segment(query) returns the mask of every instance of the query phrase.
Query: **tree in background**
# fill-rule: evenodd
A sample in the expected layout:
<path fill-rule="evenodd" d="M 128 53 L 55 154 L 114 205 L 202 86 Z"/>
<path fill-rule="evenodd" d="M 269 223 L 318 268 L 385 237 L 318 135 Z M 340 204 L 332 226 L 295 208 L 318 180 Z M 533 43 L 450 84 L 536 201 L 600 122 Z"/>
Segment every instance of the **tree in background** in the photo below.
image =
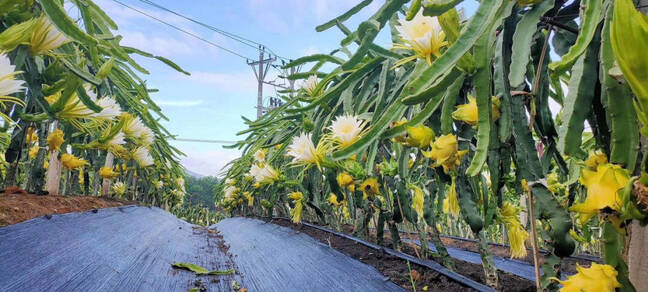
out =
<path fill-rule="evenodd" d="M 220 181 L 218 178 L 211 176 L 202 177 L 198 178 L 193 176 L 187 176 L 185 180 L 186 192 L 187 190 L 186 199 L 187 203 L 191 205 L 202 205 L 207 207 L 212 210 L 216 209 L 215 208 L 214 201 L 214 194 L 216 191 L 216 187 Z"/>

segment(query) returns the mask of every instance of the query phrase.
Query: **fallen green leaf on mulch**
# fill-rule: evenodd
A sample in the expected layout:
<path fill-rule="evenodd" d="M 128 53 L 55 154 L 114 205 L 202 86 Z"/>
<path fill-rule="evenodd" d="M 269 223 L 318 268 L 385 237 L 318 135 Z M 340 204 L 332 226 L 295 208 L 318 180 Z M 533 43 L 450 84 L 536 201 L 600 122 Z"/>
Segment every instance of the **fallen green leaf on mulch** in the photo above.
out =
<path fill-rule="evenodd" d="M 214 270 L 210 271 L 205 268 L 201 266 L 189 263 L 177 262 L 176 263 L 172 263 L 172 267 L 176 268 L 189 270 L 193 272 L 197 275 L 227 275 L 234 274 L 235 270 L 234 269 L 226 270 Z"/>

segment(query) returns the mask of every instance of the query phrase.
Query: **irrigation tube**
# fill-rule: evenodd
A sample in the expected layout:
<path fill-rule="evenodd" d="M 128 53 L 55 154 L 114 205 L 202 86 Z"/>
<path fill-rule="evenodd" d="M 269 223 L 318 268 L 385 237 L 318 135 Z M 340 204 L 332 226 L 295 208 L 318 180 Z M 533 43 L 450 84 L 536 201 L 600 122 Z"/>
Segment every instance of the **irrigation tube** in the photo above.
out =
<path fill-rule="evenodd" d="M 453 272 L 436 262 L 429 260 L 424 260 L 384 247 L 369 242 L 328 228 L 305 222 L 300 224 L 345 238 L 364 245 L 368 247 L 416 264 L 427 267 L 463 285 L 479 291 L 495 291 L 495 290 L 485 285 L 479 283 L 460 274 Z M 285 217 L 272 217 L 272 219 L 281 219 L 290 221 L 290 219 Z"/>

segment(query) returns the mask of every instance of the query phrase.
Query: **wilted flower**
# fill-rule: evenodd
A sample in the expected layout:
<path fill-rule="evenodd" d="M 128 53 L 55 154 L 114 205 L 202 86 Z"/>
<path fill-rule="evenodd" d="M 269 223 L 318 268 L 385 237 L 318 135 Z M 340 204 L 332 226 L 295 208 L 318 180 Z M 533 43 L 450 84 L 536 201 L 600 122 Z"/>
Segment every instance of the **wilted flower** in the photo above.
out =
<path fill-rule="evenodd" d="M 443 201 L 442 206 L 443 212 L 447 214 L 451 214 L 452 216 L 457 217 L 459 214 L 460 210 L 456 189 L 455 179 L 453 176 L 452 181 L 452 182 L 449 188 L 446 196 Z"/>
<path fill-rule="evenodd" d="M 436 17 L 424 16 L 420 10 L 411 21 L 399 20 L 400 25 L 395 27 L 406 44 L 395 44 L 393 48 L 400 49 L 412 50 L 416 54 L 411 57 L 403 59 L 395 64 L 398 66 L 416 58 L 420 58 L 425 59 L 431 65 L 432 56 L 437 57 L 441 56 L 441 49 L 449 43 L 445 39 L 445 35 Z"/>
<path fill-rule="evenodd" d="M 589 241 L 589 239 L 587 238 L 585 238 L 577 233 L 574 229 L 570 229 L 569 232 L 570 236 L 576 241 L 580 243 L 585 243 L 586 245 Z"/>
<path fill-rule="evenodd" d="M 253 206 L 254 202 L 254 198 L 250 192 L 248 191 L 242 193 L 243 197 L 245 197 L 248 201 L 248 206 L 251 207 Z"/>
<path fill-rule="evenodd" d="M 225 181 L 226 186 L 227 185 L 231 185 L 230 186 L 235 184 L 236 182 L 236 180 L 231 178 L 227 178 Z"/>
<path fill-rule="evenodd" d="M 426 148 L 430 146 L 430 142 L 434 139 L 434 133 L 432 129 L 422 124 L 412 127 L 407 127 L 407 135 L 405 140 L 405 144 L 412 147 L 422 148 Z"/>
<path fill-rule="evenodd" d="M 341 172 L 343 173 L 339 173 L 336 178 L 337 182 L 340 187 L 347 187 L 353 184 L 355 182 L 354 181 L 353 177 L 349 174 L 345 172 Z"/>
<path fill-rule="evenodd" d="M 431 146 L 432 149 L 429 152 L 423 151 L 422 154 L 427 157 L 435 161 L 434 167 L 443 166 L 444 172 L 448 173 L 455 170 L 457 166 L 459 166 L 463 157 L 468 151 L 466 150 L 458 150 L 458 142 L 456 137 L 452 134 L 446 134 L 448 135 L 443 135 L 437 138 Z"/>
<path fill-rule="evenodd" d="M 418 216 L 418 220 L 422 220 L 424 215 L 424 194 L 423 190 L 419 187 L 415 185 L 409 185 L 408 187 L 411 189 L 412 193 L 412 206 L 411 204 L 412 209 L 416 212 Z"/>
<path fill-rule="evenodd" d="M 154 185 L 157 190 L 158 188 L 158 190 L 163 188 L 164 186 L 164 182 L 160 180 L 156 180 L 158 181 L 155 181 Z"/>
<path fill-rule="evenodd" d="M 337 116 L 329 128 L 331 131 L 332 139 L 342 148 L 348 147 L 359 139 L 363 131 L 365 123 L 356 116 L 348 115 Z"/>
<path fill-rule="evenodd" d="M 528 235 L 526 231 L 519 221 L 519 208 L 517 208 L 508 202 L 504 202 L 499 210 L 499 219 L 504 225 L 507 232 L 510 245 L 511 258 L 522 258 L 526 256 L 527 252 L 525 245 Z"/>
<path fill-rule="evenodd" d="M 64 141 L 63 135 L 64 137 L 64 135 L 63 131 L 59 129 L 56 129 L 48 135 L 47 140 L 49 151 L 50 152 L 56 151 L 60 149 L 60 147 Z"/>
<path fill-rule="evenodd" d="M 588 158 L 584 162 L 587 167 L 592 170 L 596 170 L 598 165 L 608 163 L 608 160 L 606 155 L 600 150 L 595 150 L 597 151 L 590 150 Z"/>
<path fill-rule="evenodd" d="M 66 153 L 61 155 L 60 160 L 62 165 L 66 168 L 70 170 L 74 170 L 75 169 L 83 166 L 89 163 L 86 160 L 79 158 L 71 154 Z"/>
<path fill-rule="evenodd" d="M 302 193 L 298 191 L 299 192 L 293 192 L 289 193 L 288 197 L 293 200 L 302 200 L 304 198 Z"/>
<path fill-rule="evenodd" d="M 28 155 L 29 159 L 33 159 L 37 157 L 39 149 L 39 147 L 37 144 L 29 149 Z"/>
<path fill-rule="evenodd" d="M 27 130 L 25 138 L 25 143 L 28 145 L 32 143 L 36 143 L 40 140 L 39 139 L 37 132 L 34 127 L 29 127 Z"/>
<path fill-rule="evenodd" d="M 552 173 L 547 174 L 546 178 L 547 180 L 547 186 L 550 191 L 555 194 L 559 191 L 564 187 L 560 182 L 558 176 L 559 175 L 555 172 L 550 172 Z"/>
<path fill-rule="evenodd" d="M 339 207 L 341 204 L 341 202 L 339 202 L 337 197 L 334 193 L 330 193 L 328 201 L 330 204 L 336 207 Z"/>
<path fill-rule="evenodd" d="M 531 193 L 531 190 L 529 185 L 526 179 L 522 179 L 521 181 L 520 179 L 520 184 L 522 189 L 524 193 L 529 194 Z"/>
<path fill-rule="evenodd" d="M 345 204 L 342 209 L 343 217 L 347 219 L 351 218 L 350 213 L 347 206 Z"/>
<path fill-rule="evenodd" d="M 33 54 L 38 55 L 43 54 L 51 50 L 53 50 L 71 41 L 70 39 L 69 39 L 57 29 L 46 16 L 41 16 L 38 20 L 35 28 L 31 35 L 30 46 L 30 50 Z"/>
<path fill-rule="evenodd" d="M 318 85 L 318 77 L 314 74 L 310 76 L 302 83 L 301 88 L 303 90 L 310 96 L 312 96 L 317 95 L 315 91 Z"/>
<path fill-rule="evenodd" d="M 613 291 L 621 286 L 617 279 L 618 272 L 614 268 L 613 266 L 607 265 L 601 265 L 593 262 L 589 268 L 584 268 L 578 265 L 576 266 L 577 274 L 568 277 L 567 280 L 562 281 L 556 278 L 551 278 L 557 281 L 563 285 L 562 292 L 576 292 L 587 291 L 594 292 Z"/>
<path fill-rule="evenodd" d="M 84 170 L 82 167 L 79 171 L 78 182 L 80 185 L 84 185 L 85 183 L 85 179 Z"/>
<path fill-rule="evenodd" d="M 593 216 L 597 214 L 600 210 L 608 208 L 617 211 L 621 210 L 621 202 L 617 192 L 626 186 L 630 180 L 628 171 L 617 165 L 607 163 L 598 165 L 596 171 L 583 169 L 579 180 L 581 184 L 587 188 L 587 197 L 583 203 L 573 205 L 569 210 L 577 212 L 581 214 L 581 223 L 585 223 Z"/>
<path fill-rule="evenodd" d="M 303 210 L 303 203 L 304 197 L 302 193 L 300 192 L 291 192 L 293 193 L 289 193 L 288 197 L 294 201 L 292 202 L 296 205 L 295 206 L 290 212 L 293 217 L 292 219 L 293 223 L 300 223 Z"/>
<path fill-rule="evenodd" d="M 104 179 L 112 179 L 120 175 L 114 171 L 111 167 L 106 166 L 102 166 L 98 172 L 99 176 L 100 176 Z"/>
<path fill-rule="evenodd" d="M 408 122 L 408 119 L 404 117 L 401 118 L 401 119 L 397 121 L 393 121 L 390 126 L 390 128 L 394 128 L 403 125 Z"/>
<path fill-rule="evenodd" d="M 363 193 L 363 199 L 366 199 L 373 196 L 381 194 L 380 193 L 379 189 L 380 185 L 376 178 L 368 178 L 364 180 L 360 186 L 360 188 Z"/>
<path fill-rule="evenodd" d="M 468 124 L 473 126 L 477 125 L 478 121 L 478 109 L 477 105 L 476 100 L 472 95 L 468 94 L 469 103 L 457 106 L 457 108 L 452 114 L 453 119 L 462 121 Z M 500 105 L 500 101 L 498 97 L 492 97 L 492 120 L 495 121 L 500 117 L 500 113 L 499 109 Z"/>
<path fill-rule="evenodd" d="M 154 162 L 152 157 L 149 152 L 147 148 L 143 147 L 138 147 L 131 154 L 133 159 L 142 167 L 146 167 L 152 165 Z"/>

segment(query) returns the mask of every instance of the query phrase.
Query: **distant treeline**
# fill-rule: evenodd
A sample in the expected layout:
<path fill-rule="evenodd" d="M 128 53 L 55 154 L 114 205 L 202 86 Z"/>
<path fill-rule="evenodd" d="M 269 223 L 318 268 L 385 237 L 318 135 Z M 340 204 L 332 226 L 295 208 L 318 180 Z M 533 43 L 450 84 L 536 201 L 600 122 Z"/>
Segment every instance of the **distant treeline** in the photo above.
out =
<path fill-rule="evenodd" d="M 214 195 L 217 187 L 220 181 L 217 177 L 209 176 L 198 178 L 191 176 L 187 176 L 185 179 L 186 194 L 185 201 L 187 204 L 194 205 L 202 205 L 209 208 L 213 210 L 215 208 L 214 203 Z"/>

